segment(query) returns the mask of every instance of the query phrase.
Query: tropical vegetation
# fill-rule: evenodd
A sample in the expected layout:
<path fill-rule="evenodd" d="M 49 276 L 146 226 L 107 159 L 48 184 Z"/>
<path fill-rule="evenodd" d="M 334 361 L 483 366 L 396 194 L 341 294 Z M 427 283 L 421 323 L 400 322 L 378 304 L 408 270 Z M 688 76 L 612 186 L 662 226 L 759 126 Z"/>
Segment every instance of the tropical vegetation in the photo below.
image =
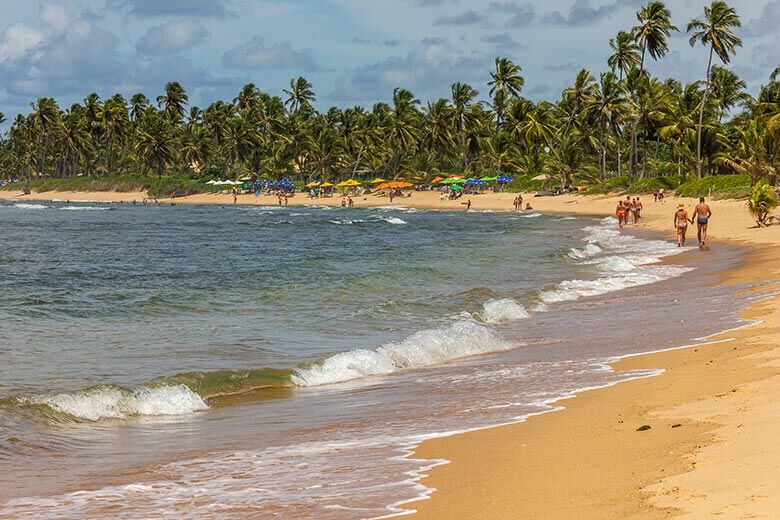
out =
<path fill-rule="evenodd" d="M 611 53 L 602 72 L 579 71 L 557 101 L 532 101 L 522 95 L 525 83 L 520 66 L 507 57 L 496 58 L 488 83 L 482 87 L 454 82 L 449 98 L 423 102 L 406 88 L 395 88 L 388 102 L 318 111 L 314 86 L 304 77 L 294 78 L 278 97 L 247 83 L 231 101 L 217 101 L 204 108 L 192 105 L 182 84 L 172 80 L 153 101 L 140 92 L 127 99 L 119 94 L 103 100 L 94 92 L 70 107 L 62 107 L 52 98 L 37 99 L 28 114 L 16 116 L 0 140 L 0 177 L 23 179 L 126 179 L 130 176 L 174 176 L 195 179 L 252 175 L 268 179 L 288 178 L 300 181 L 368 177 L 429 179 L 439 174 L 545 176 L 565 186 L 571 183 L 623 187 L 678 186 L 720 175 L 749 180 L 749 185 L 775 184 L 780 163 L 780 66 L 771 73 L 755 98 L 747 93 L 745 83 L 729 66 L 742 43 L 735 31 L 741 26 L 737 12 L 723 1 L 715 0 L 685 26 L 692 46 L 702 45 L 702 79 L 686 85 L 675 79 L 655 77 L 647 71 L 647 62 L 663 60 L 669 51 L 670 37 L 680 29 L 672 23 L 672 13 L 662 1 L 651 1 L 638 11 L 636 26 L 620 31 L 608 42 Z"/>

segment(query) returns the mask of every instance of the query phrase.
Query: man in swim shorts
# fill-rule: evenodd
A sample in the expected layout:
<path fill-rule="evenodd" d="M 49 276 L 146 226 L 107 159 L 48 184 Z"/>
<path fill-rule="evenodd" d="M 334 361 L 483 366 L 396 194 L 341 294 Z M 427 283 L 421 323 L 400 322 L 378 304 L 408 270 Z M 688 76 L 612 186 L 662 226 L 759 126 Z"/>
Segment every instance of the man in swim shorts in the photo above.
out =
<path fill-rule="evenodd" d="M 704 246 L 707 239 L 708 222 L 712 214 L 710 207 L 705 202 L 704 196 L 699 198 L 699 203 L 695 208 L 693 214 L 698 227 L 698 234 L 697 234 L 699 246 Z"/>

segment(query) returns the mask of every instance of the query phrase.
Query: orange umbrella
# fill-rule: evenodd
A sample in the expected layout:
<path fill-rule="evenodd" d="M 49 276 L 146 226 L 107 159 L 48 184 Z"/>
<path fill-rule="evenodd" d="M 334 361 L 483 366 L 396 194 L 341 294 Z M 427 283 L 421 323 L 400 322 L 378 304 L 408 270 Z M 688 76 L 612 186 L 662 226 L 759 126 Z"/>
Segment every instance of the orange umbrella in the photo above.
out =
<path fill-rule="evenodd" d="M 435 183 L 437 183 L 444 179 L 444 177 L 438 176 L 437 176 L 430 182 Z"/>
<path fill-rule="evenodd" d="M 413 184 L 405 181 L 391 181 L 379 185 L 375 187 L 376 190 L 391 189 L 401 189 L 415 186 Z"/>

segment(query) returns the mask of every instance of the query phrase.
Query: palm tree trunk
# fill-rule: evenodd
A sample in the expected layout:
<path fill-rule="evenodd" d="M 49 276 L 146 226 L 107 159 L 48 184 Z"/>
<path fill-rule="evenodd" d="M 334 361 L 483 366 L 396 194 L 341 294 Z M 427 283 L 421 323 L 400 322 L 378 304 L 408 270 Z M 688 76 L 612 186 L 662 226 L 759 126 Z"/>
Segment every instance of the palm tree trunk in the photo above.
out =
<path fill-rule="evenodd" d="M 638 163 L 637 138 L 637 132 L 638 120 L 635 120 L 632 125 L 630 158 L 630 175 L 631 179 L 635 176 Z M 639 76 L 639 82 L 644 74 L 644 64 L 646 52 L 646 43 L 643 43 L 640 63 Z M 634 103 L 638 102 L 637 92 L 633 91 Z"/>
<path fill-rule="evenodd" d="M 705 88 L 700 108 L 697 137 L 697 175 L 700 180 L 702 177 L 701 149 L 702 147 L 702 133 L 704 110 L 710 85 L 710 74 L 714 49 L 711 45 L 709 56 L 706 77 Z"/>

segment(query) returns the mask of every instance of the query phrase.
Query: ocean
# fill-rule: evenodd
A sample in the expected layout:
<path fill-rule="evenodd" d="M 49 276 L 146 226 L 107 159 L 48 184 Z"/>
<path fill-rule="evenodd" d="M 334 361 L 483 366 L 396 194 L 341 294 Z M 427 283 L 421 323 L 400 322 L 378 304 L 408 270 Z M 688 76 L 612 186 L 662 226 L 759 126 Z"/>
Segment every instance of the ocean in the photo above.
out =
<path fill-rule="evenodd" d="M 660 373 L 654 370 L 616 373 L 607 365 L 619 357 L 702 342 L 707 335 L 742 324 L 736 314 L 746 303 L 736 288 L 716 284 L 718 272 L 741 263 L 745 251 L 717 244 L 708 252 L 684 248 L 634 228 L 620 233 L 614 220 L 529 213 L 423 211 L 394 206 L 360 209 L 307 206 L 186 206 L 4 201 L 0 213 L 0 518 L 377 518 L 402 514 L 401 505 L 430 493 L 418 480 L 421 471 L 446 461 L 414 460 L 410 450 L 425 439 L 521 420 L 553 409 L 552 402 L 584 390 Z"/>

